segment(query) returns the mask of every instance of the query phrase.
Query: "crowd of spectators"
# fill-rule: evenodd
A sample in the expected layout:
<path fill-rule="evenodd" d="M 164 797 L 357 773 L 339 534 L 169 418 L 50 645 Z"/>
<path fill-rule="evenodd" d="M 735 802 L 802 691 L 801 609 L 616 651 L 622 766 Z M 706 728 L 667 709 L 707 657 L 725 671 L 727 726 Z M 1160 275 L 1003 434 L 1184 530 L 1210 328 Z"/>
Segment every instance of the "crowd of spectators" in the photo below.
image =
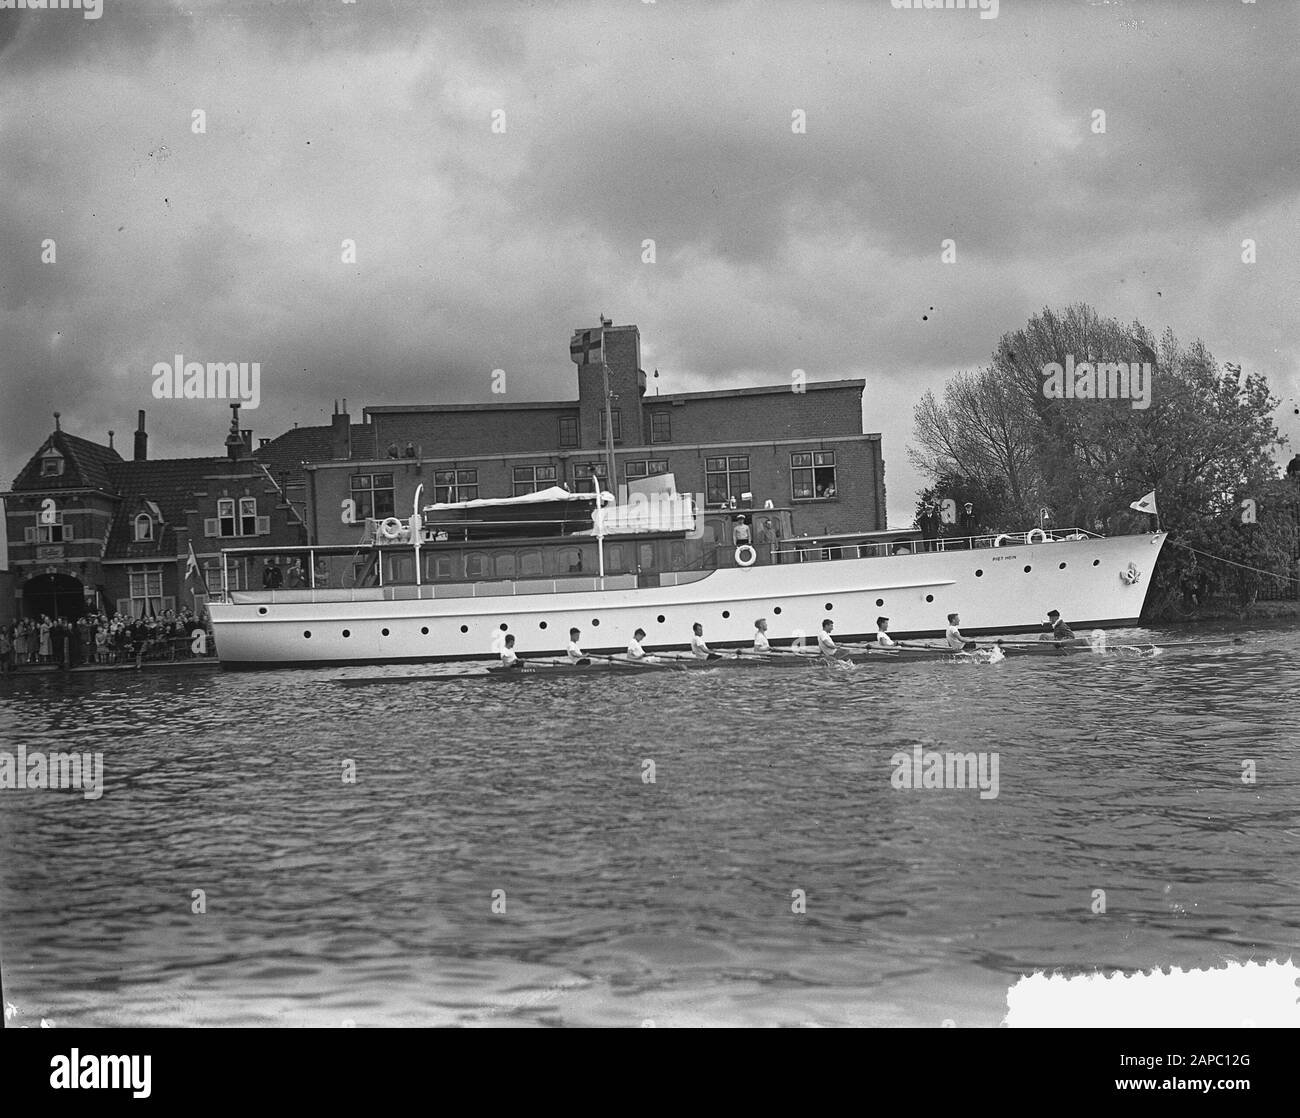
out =
<path fill-rule="evenodd" d="M 28 666 L 47 665 L 69 668 L 90 664 L 103 665 L 133 663 L 138 667 L 143 660 L 174 660 L 198 655 L 193 650 L 195 632 L 205 630 L 203 623 L 186 607 L 179 611 L 167 610 L 163 615 L 131 618 L 118 614 L 87 614 L 74 621 L 63 618 L 24 619 L 0 627 L 0 671 L 11 671 Z M 212 652 L 211 639 L 204 637 L 205 655 Z"/>

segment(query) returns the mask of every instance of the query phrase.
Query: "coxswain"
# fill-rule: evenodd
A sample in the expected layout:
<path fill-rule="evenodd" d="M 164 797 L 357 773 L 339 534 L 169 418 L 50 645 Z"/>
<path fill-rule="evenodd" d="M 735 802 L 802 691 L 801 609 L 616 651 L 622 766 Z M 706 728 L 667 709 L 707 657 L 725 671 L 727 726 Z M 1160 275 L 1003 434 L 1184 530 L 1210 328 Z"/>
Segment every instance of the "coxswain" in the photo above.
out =
<path fill-rule="evenodd" d="M 900 643 L 893 640 L 888 631 L 889 618 L 881 616 L 876 619 L 877 628 L 876 641 L 877 646 L 881 648 L 892 648 L 901 647 Z"/>
<path fill-rule="evenodd" d="M 836 645 L 833 639 L 832 634 L 834 623 L 829 619 L 822 621 L 822 630 L 818 637 L 818 646 L 821 657 L 831 660 L 846 658 L 847 654 Z"/>
<path fill-rule="evenodd" d="M 501 666 L 504 668 L 517 668 L 520 662 L 519 658 L 514 650 L 515 638 L 514 634 L 506 634 L 504 641 L 504 646 L 500 652 Z"/>
<path fill-rule="evenodd" d="M 945 633 L 945 640 L 950 650 L 957 651 L 968 651 L 976 648 L 975 643 L 966 639 L 961 633 L 959 628 L 960 620 L 958 613 L 951 613 L 947 615 L 948 623 Z"/>
<path fill-rule="evenodd" d="M 755 631 L 753 645 L 754 652 L 759 653 L 766 654 L 771 651 L 770 644 L 767 635 L 767 623 L 765 618 L 758 618 L 755 623 Z"/>
<path fill-rule="evenodd" d="M 579 644 L 580 630 L 572 627 L 569 634 L 570 638 L 567 650 L 567 655 L 570 663 L 577 665 L 589 665 L 591 661 L 583 652 Z"/>
<path fill-rule="evenodd" d="M 1075 634 L 1064 621 L 1058 611 L 1053 609 L 1049 611 L 1046 619 L 1043 623 L 1049 630 L 1041 636 L 1041 640 L 1062 641 L 1071 641 L 1075 639 Z"/>
<path fill-rule="evenodd" d="M 704 640 L 702 623 L 695 623 L 692 628 L 692 637 L 690 643 L 690 652 L 698 659 L 716 659 L 720 658 L 719 654 L 710 650 Z"/>

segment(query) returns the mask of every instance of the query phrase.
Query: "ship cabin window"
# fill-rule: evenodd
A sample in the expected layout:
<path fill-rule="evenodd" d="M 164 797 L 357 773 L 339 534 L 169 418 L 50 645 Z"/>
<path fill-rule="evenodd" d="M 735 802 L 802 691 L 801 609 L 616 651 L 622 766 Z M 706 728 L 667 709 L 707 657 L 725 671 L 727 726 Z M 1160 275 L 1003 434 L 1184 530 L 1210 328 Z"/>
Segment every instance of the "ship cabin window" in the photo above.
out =
<path fill-rule="evenodd" d="M 581 550 L 577 548 L 563 548 L 558 551 L 556 558 L 556 575 L 581 573 L 583 569 L 583 559 Z"/>
<path fill-rule="evenodd" d="M 557 486 L 557 467 L 552 465 L 517 466 L 513 468 L 513 495 L 517 496 L 529 494 Z"/>
<path fill-rule="evenodd" d="M 471 552 L 465 555 L 465 572 L 467 578 L 476 579 L 484 579 L 488 577 L 488 557 L 482 553 Z"/>
<path fill-rule="evenodd" d="M 672 541 L 669 547 L 670 569 L 680 571 L 686 569 L 686 549 L 683 541 Z"/>
<path fill-rule="evenodd" d="M 615 544 L 607 546 L 605 557 L 605 568 L 607 573 L 620 573 L 625 570 L 624 559 L 624 550 L 622 545 Z"/>
<path fill-rule="evenodd" d="M 363 474 L 353 475 L 350 479 L 350 493 L 358 520 L 369 519 L 384 519 L 395 514 L 395 507 L 393 473 Z"/>
<path fill-rule="evenodd" d="M 639 555 L 638 559 L 639 565 L 642 571 L 649 571 L 657 568 L 655 549 L 653 545 L 648 543 L 643 543 L 639 545 Z"/>
<path fill-rule="evenodd" d="M 499 579 L 514 579 L 516 575 L 516 559 L 513 553 L 503 553 L 495 556 L 495 576 Z"/>
<path fill-rule="evenodd" d="M 836 497 L 836 477 L 835 452 L 830 451 L 791 453 L 791 476 L 792 498 L 797 501 L 830 499 Z"/>
<path fill-rule="evenodd" d="M 410 584 L 414 582 L 414 570 L 412 557 L 408 555 L 389 555 L 385 578 L 385 582 L 391 584 Z"/>
<path fill-rule="evenodd" d="M 455 577 L 455 557 L 448 554 L 425 554 L 425 580 L 449 580 Z"/>
<path fill-rule="evenodd" d="M 542 553 L 536 549 L 522 551 L 519 556 L 519 573 L 521 577 L 536 577 L 542 575 L 543 571 Z"/>

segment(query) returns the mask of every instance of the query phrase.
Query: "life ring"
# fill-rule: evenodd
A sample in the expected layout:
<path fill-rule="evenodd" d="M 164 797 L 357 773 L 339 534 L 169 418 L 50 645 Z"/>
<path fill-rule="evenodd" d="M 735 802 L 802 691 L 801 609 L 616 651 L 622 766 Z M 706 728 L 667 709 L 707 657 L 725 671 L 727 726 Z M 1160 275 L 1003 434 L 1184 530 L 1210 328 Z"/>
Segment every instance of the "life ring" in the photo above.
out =
<path fill-rule="evenodd" d="M 751 567 L 756 562 L 757 554 L 754 548 L 748 544 L 744 544 L 735 548 L 734 557 L 736 564 L 741 567 Z"/>
<path fill-rule="evenodd" d="M 380 534 L 385 538 L 391 540 L 398 539 L 401 535 L 404 527 L 398 518 L 390 516 L 382 521 L 378 526 Z"/>
<path fill-rule="evenodd" d="M 1040 528 L 1029 531 L 1026 535 L 1025 540 L 1026 544 L 1041 543 L 1047 541 L 1047 535 L 1045 531 Z M 1039 536 L 1037 540 L 1033 538 L 1035 535 Z"/>
<path fill-rule="evenodd" d="M 995 547 L 1000 547 L 1011 538 L 1005 534 L 1000 534 L 995 539 L 993 545 Z"/>
<path fill-rule="evenodd" d="M 1135 565 L 1131 562 L 1126 569 L 1121 572 L 1121 577 L 1128 585 L 1133 585 L 1139 582 L 1141 578 L 1141 573 Z"/>

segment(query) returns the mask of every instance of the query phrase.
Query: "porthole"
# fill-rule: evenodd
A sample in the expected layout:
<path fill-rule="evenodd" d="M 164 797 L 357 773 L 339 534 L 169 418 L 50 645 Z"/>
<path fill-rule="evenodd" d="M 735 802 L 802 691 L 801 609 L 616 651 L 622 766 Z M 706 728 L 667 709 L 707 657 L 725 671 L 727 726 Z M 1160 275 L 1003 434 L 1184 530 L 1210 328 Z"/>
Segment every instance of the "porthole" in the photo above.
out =
<path fill-rule="evenodd" d="M 258 611 L 260 615 L 264 615 L 268 613 L 267 607 L 259 607 L 259 611 Z"/>
<path fill-rule="evenodd" d="M 303 633 L 304 638 L 310 639 L 312 634 L 310 630 L 308 630 Z"/>
<path fill-rule="evenodd" d="M 658 615 L 657 622 L 661 624 L 665 622 L 665 615 Z"/>
<path fill-rule="evenodd" d="M 350 630 L 344 629 L 342 632 L 342 637 L 346 638 L 350 637 Z"/>
<path fill-rule="evenodd" d="M 543 630 L 547 628 L 547 621 L 543 621 L 539 623 L 539 628 Z"/>
<path fill-rule="evenodd" d="M 1024 573 L 1029 574 L 1033 568 L 1027 564 L 1024 568 Z"/>
<path fill-rule="evenodd" d="M 884 603 L 884 599 L 877 599 L 875 603 L 877 607 L 883 607 Z"/>
<path fill-rule="evenodd" d="M 780 606 L 776 606 L 773 610 L 774 614 L 778 615 L 782 613 L 782 609 Z"/>
<path fill-rule="evenodd" d="M 503 622 L 499 626 L 500 631 L 504 632 L 508 630 L 508 623 Z"/>
<path fill-rule="evenodd" d="M 381 635 L 385 637 L 390 636 L 390 631 L 387 627 L 381 630 Z"/>
<path fill-rule="evenodd" d="M 833 611 L 833 603 L 827 602 L 824 607 L 826 611 Z"/>
<path fill-rule="evenodd" d="M 982 569 L 977 569 L 975 572 L 975 577 L 979 578 L 982 577 L 984 573 Z"/>
<path fill-rule="evenodd" d="M 598 627 L 600 623 L 599 618 L 593 618 L 591 622 L 592 627 Z"/>
<path fill-rule="evenodd" d="M 428 635 L 429 631 L 428 627 L 421 627 L 421 635 Z"/>
<path fill-rule="evenodd" d="M 932 603 L 934 600 L 934 596 L 931 594 L 926 596 L 925 601 L 928 603 Z"/>
<path fill-rule="evenodd" d="M 1063 570 L 1067 569 L 1067 564 L 1064 562 L 1060 562 L 1058 569 Z"/>
<path fill-rule="evenodd" d="M 460 627 L 460 631 L 463 635 L 469 631 L 467 625 L 463 625 Z"/>
<path fill-rule="evenodd" d="M 1092 565 L 1095 567 L 1099 565 L 1100 561 L 1099 559 L 1094 559 Z"/>

